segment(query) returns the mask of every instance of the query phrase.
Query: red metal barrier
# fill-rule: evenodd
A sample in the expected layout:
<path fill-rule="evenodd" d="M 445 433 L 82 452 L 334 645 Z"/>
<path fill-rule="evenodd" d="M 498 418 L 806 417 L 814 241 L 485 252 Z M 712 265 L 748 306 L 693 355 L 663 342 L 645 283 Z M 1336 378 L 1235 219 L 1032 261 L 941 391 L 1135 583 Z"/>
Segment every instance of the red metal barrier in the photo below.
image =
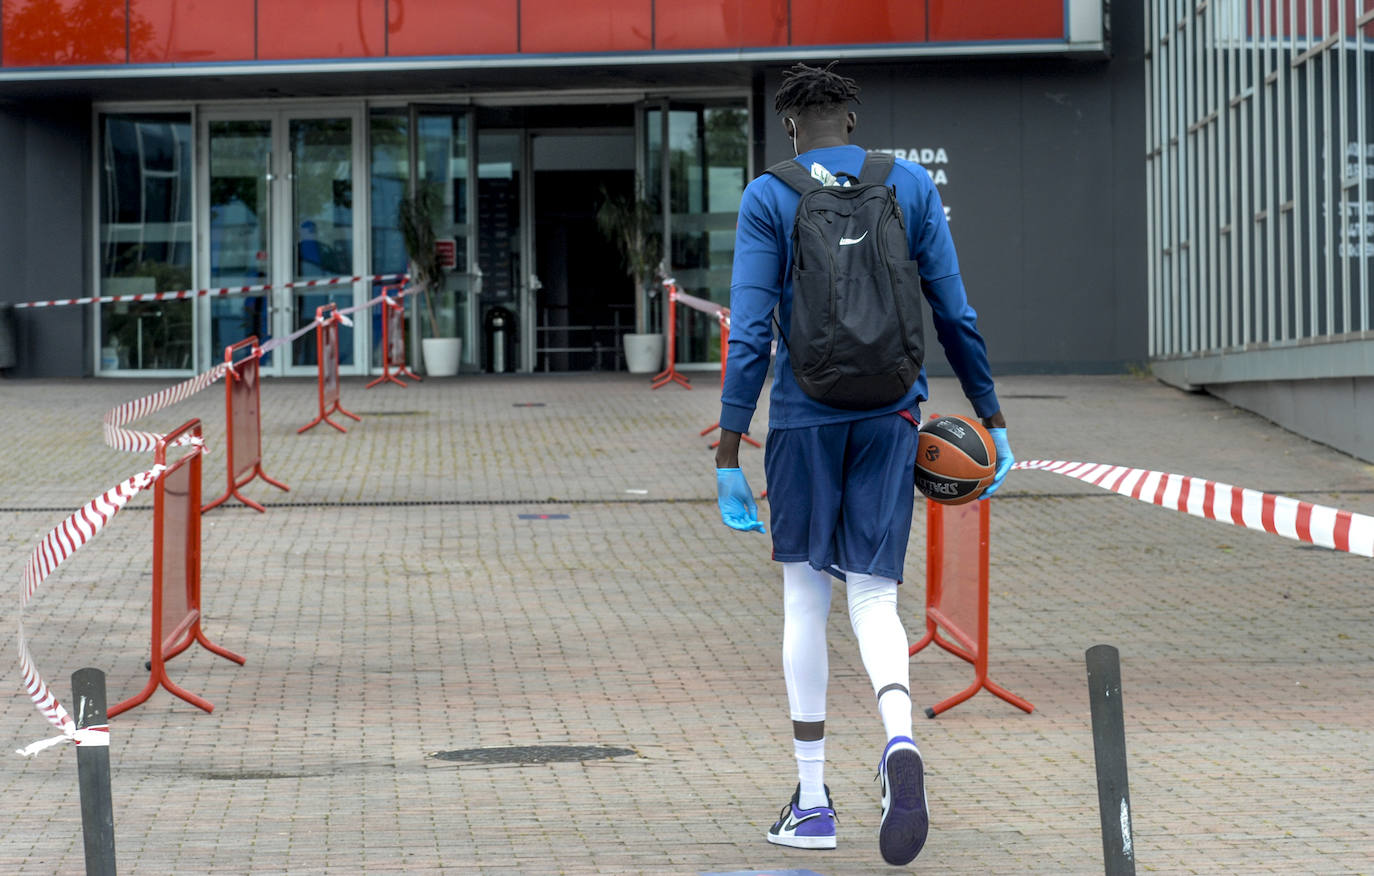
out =
<path fill-rule="evenodd" d="M 988 678 L 989 524 L 989 501 L 976 501 L 958 506 L 944 505 L 927 499 L 927 553 L 926 632 L 923 638 L 911 646 L 908 654 L 913 655 L 932 643 L 973 664 L 976 672 L 975 680 L 968 688 L 926 709 L 926 715 L 931 718 L 971 697 L 982 688 L 1027 712 L 1033 711 L 1034 705 L 1000 687 Z"/>
<path fill-rule="evenodd" d="M 401 289 L 398 287 L 383 287 L 381 291 L 382 319 L 382 375 L 367 384 L 365 388 L 371 388 L 382 382 L 388 381 L 406 388 L 406 383 L 397 376 L 392 374 L 390 369 L 395 366 L 397 375 L 404 375 L 420 382 L 421 377 L 406 367 L 405 348 L 405 324 L 404 319 L 405 307 L 404 300 L 394 300 L 388 296 L 388 288 Z"/>
<path fill-rule="evenodd" d="M 723 389 L 725 379 L 725 375 L 728 356 L 729 334 L 729 310 L 722 310 L 718 315 L 720 334 L 720 347 L 721 371 L 720 382 Z M 704 437 L 720 427 L 719 420 L 701 431 L 700 435 Z M 742 434 L 741 439 L 757 448 L 763 447 L 760 443 L 746 434 Z M 721 443 L 717 440 L 708 446 L 713 449 Z"/>
<path fill-rule="evenodd" d="M 289 491 L 289 487 L 267 475 L 262 469 L 261 425 L 260 420 L 260 364 L 261 352 L 256 336 L 251 336 L 225 349 L 226 418 L 228 487 L 225 493 L 202 508 L 202 513 L 221 505 L 231 496 L 260 512 L 265 512 L 264 506 L 240 494 L 238 490 L 257 477 L 284 491 Z M 251 350 L 249 355 L 235 362 L 234 355 L 245 349 Z"/>
<path fill-rule="evenodd" d="M 338 349 L 338 325 L 342 321 L 333 302 L 317 308 L 316 327 L 317 348 L 319 412 L 316 418 L 306 425 L 298 429 L 298 434 L 303 433 L 321 422 L 325 422 L 341 432 L 347 433 L 346 429 L 329 419 L 329 413 L 339 412 L 359 422 L 361 417 L 342 408 L 340 401 Z"/>
<path fill-rule="evenodd" d="M 677 287 L 675 283 L 668 281 L 664 284 L 668 289 L 667 324 L 667 348 L 666 352 L 667 368 L 652 378 L 651 389 L 655 390 L 671 382 L 676 382 L 688 390 L 692 389 L 689 379 L 677 371 L 675 366 L 676 350 L 676 325 Z"/>
<path fill-rule="evenodd" d="M 214 704 L 174 684 L 167 675 L 165 663 L 197 641 L 209 651 L 241 665 L 246 659 L 209 641 L 201 627 L 201 564 L 200 495 L 202 446 L 195 442 L 159 476 L 154 485 L 153 547 L 150 678 L 141 693 L 108 709 L 109 718 L 145 702 L 160 685 L 190 703 L 210 713 Z M 155 452 L 155 463 L 166 465 L 166 449 L 183 436 L 201 438 L 201 421 L 193 419 L 159 440 Z"/>

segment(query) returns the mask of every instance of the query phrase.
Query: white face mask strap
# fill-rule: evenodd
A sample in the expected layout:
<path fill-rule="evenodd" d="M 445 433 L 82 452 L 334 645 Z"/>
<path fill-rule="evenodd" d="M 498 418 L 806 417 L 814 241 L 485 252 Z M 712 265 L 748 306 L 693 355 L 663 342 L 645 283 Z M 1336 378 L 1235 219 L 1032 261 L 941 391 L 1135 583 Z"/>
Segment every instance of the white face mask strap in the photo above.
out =
<path fill-rule="evenodd" d="M 794 117 L 787 117 L 787 121 L 791 123 L 791 128 L 790 132 L 792 141 L 794 146 L 794 158 L 799 154 L 797 144 L 797 132 L 798 134 L 797 124 Z"/>

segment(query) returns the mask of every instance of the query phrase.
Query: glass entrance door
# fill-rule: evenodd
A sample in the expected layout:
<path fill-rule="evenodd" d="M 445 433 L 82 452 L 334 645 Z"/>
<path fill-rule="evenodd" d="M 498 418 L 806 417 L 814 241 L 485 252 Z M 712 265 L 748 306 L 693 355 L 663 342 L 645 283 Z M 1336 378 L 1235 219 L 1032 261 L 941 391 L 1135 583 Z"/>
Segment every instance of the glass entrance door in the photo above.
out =
<path fill-rule="evenodd" d="M 472 183 L 473 167 L 469 157 L 471 153 L 472 113 L 469 108 L 413 106 L 415 189 L 428 188 L 437 212 L 434 218 L 436 239 L 442 253 L 443 279 L 422 306 L 420 329 L 425 337 L 461 338 L 461 367 L 464 372 L 482 371 L 478 298 L 481 282 L 481 273 L 473 253 L 474 246 L 470 222 L 476 198 Z"/>
<path fill-rule="evenodd" d="M 661 209 L 666 202 L 669 269 L 683 291 L 728 307 L 737 215 L 745 186 L 750 179 L 748 111 L 743 99 L 705 102 L 674 101 L 667 105 L 646 105 L 644 113 L 646 175 L 648 199 Z M 696 310 L 680 308 L 677 314 L 676 352 L 679 363 L 715 364 L 720 360 L 718 321 Z M 651 331 L 665 331 L 667 322 L 660 306 L 649 307 Z"/>
<path fill-rule="evenodd" d="M 354 209 L 355 182 L 360 161 L 360 112 L 347 110 L 310 112 L 284 111 L 206 114 L 202 122 L 202 142 L 206 144 L 203 175 L 206 197 L 205 285 L 210 287 L 271 286 L 248 294 L 209 297 L 205 324 L 211 363 L 225 347 L 255 333 L 261 340 L 285 336 L 313 321 L 318 306 L 332 302 L 343 308 L 366 299 L 367 283 L 306 287 L 300 282 L 357 275 L 366 258 L 361 212 Z M 309 374 L 315 369 L 315 337 L 308 332 L 283 352 L 266 356 L 262 365 L 268 374 Z M 346 326 L 339 331 L 340 366 L 343 373 L 360 373 L 365 330 L 357 332 Z"/>
<path fill-rule="evenodd" d="M 206 120 L 202 142 L 208 143 L 208 221 L 202 226 L 208 228 L 208 278 L 205 285 L 211 288 L 266 285 L 273 282 L 271 220 L 272 216 L 273 150 L 273 121 L 269 118 L 227 118 Z M 215 362 L 226 347 L 254 334 L 262 341 L 276 333 L 271 321 L 273 303 L 267 291 L 250 294 L 211 297 L 209 305 L 210 362 Z M 278 358 L 268 354 L 261 366 L 266 369 Z"/>
<path fill-rule="evenodd" d="M 533 224 L 531 220 L 532 189 L 528 161 L 526 130 L 481 129 L 477 135 L 476 250 L 481 279 L 480 308 L 482 324 L 482 371 L 533 371 L 535 343 L 534 296 L 541 284 L 533 269 Z"/>

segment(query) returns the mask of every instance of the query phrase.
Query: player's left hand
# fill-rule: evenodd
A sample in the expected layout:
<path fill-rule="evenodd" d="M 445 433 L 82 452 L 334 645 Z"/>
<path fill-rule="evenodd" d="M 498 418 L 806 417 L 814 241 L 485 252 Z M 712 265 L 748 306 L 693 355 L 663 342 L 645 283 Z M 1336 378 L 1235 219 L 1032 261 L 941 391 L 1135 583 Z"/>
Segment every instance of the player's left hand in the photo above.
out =
<path fill-rule="evenodd" d="M 766 532 L 764 525 L 759 521 L 757 505 L 743 472 L 738 468 L 717 468 L 718 505 L 722 520 L 725 525 L 736 530 Z"/>
<path fill-rule="evenodd" d="M 996 451 L 996 467 L 994 479 L 983 492 L 980 498 L 987 498 L 993 495 L 998 489 L 1015 461 L 1015 458 L 1010 447 L 1006 427 L 1000 428 L 989 428 L 988 431 L 993 440 Z"/>

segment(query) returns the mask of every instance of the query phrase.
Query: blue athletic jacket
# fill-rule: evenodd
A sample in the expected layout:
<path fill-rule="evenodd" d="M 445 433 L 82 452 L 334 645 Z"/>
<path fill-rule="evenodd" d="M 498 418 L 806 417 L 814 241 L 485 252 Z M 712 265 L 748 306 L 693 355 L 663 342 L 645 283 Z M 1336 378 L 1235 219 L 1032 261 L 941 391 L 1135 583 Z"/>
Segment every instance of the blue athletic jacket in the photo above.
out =
<path fill-rule="evenodd" d="M 800 196 L 780 180 L 765 173 L 746 186 L 739 212 L 732 278 L 730 339 L 719 424 L 725 429 L 747 433 L 766 374 L 773 340 L 773 312 L 784 329 L 790 328 L 792 301 L 792 230 Z M 932 309 L 935 332 L 977 416 L 987 417 L 999 410 L 984 341 L 976 326 L 976 313 L 968 303 L 946 217 L 935 186 L 921 166 L 898 158 L 886 184 L 894 188 L 907 226 L 911 257 L 918 262 L 923 291 Z M 862 419 L 915 407 L 929 396 L 924 370 L 903 399 L 882 409 L 857 411 L 834 408 L 808 397 L 795 382 L 786 345 L 779 341 L 770 402 L 770 429 L 787 429 Z M 832 173 L 859 174 L 866 151 L 857 145 L 812 149 L 795 159 L 806 169 L 818 162 Z"/>

